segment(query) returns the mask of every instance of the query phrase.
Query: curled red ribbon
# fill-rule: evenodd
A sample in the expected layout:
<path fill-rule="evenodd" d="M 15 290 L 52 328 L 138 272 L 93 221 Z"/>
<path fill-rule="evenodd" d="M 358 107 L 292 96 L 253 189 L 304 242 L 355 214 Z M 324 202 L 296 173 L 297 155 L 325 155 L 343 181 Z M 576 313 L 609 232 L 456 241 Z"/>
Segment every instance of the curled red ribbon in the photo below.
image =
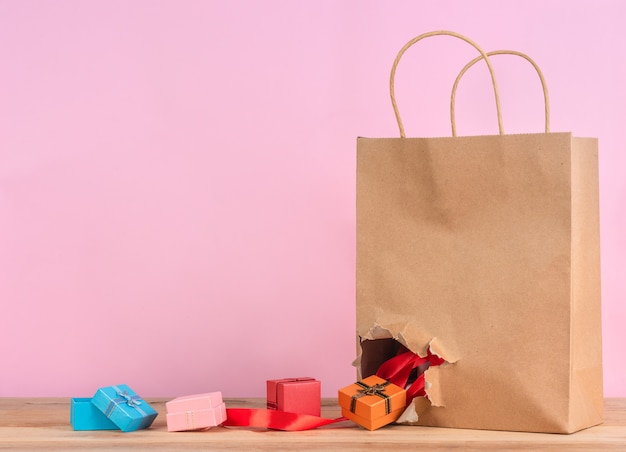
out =
<path fill-rule="evenodd" d="M 227 420 L 222 424 L 225 426 L 244 426 L 264 428 L 286 431 L 300 431 L 313 429 L 334 423 L 346 420 L 346 418 L 329 419 L 305 414 L 301 414 L 274 410 L 241 408 L 230 408 L 226 410 L 227 412 Z"/>
<path fill-rule="evenodd" d="M 376 375 L 402 388 L 406 388 L 413 370 L 421 366 L 425 367 L 419 374 L 414 382 L 407 388 L 406 401 L 407 407 L 415 397 L 421 396 L 426 397 L 424 372 L 428 367 L 441 365 L 445 360 L 436 355 L 432 354 L 429 349 L 427 357 L 422 357 L 403 347 L 396 356 L 384 362 L 379 368 Z"/>
<path fill-rule="evenodd" d="M 266 428 L 285 431 L 300 431 L 313 429 L 346 420 L 345 417 L 330 419 L 309 415 L 274 410 L 242 408 L 228 408 L 227 413 L 227 419 L 222 425 L 227 426 Z M 406 388 L 413 370 L 421 366 L 427 367 L 441 365 L 446 360 L 428 351 L 427 357 L 422 357 L 403 347 L 396 356 L 384 362 L 379 368 L 376 375 L 402 388 Z M 423 370 L 407 390 L 407 407 L 415 397 L 426 396 Z"/>

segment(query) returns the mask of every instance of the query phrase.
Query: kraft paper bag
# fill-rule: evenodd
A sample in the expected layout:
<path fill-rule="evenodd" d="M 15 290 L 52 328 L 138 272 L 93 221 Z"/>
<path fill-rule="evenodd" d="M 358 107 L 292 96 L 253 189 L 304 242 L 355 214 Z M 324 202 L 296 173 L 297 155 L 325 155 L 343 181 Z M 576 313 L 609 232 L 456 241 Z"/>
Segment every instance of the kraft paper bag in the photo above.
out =
<path fill-rule="evenodd" d="M 401 418 L 401 422 L 432 426 L 538 432 L 570 433 L 602 422 L 603 404 L 601 347 L 598 166 L 597 139 L 575 137 L 570 133 L 503 134 L 496 83 L 488 56 L 471 40 L 452 32 L 430 32 L 413 39 L 400 51 L 392 68 L 391 94 L 402 137 L 398 138 L 357 138 L 357 332 L 361 356 L 357 361 L 361 378 L 375 373 L 379 364 L 392 357 L 400 345 L 423 357 L 431 353 L 446 361 L 424 371 L 427 397 L 416 397 Z M 406 138 L 393 93 L 393 76 L 403 52 L 423 38 L 442 34 L 455 36 L 475 46 L 489 67 L 496 94 L 501 135 L 430 138 Z"/>

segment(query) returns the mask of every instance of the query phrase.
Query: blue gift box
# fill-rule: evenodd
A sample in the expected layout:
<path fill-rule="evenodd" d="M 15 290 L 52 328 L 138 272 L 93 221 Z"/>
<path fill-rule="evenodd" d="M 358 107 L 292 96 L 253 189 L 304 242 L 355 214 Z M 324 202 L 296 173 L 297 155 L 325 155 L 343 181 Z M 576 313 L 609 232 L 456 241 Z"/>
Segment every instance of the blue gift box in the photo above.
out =
<path fill-rule="evenodd" d="M 99 410 L 91 403 L 91 398 L 72 398 L 70 402 L 70 422 L 74 430 L 119 430 L 119 428 Z"/>
<path fill-rule="evenodd" d="M 125 432 L 133 431 L 146 428 L 150 426 L 158 414 L 154 409 L 131 389 L 126 385 L 121 385 L 105 387 L 98 390 L 90 402 L 118 427 Z"/>

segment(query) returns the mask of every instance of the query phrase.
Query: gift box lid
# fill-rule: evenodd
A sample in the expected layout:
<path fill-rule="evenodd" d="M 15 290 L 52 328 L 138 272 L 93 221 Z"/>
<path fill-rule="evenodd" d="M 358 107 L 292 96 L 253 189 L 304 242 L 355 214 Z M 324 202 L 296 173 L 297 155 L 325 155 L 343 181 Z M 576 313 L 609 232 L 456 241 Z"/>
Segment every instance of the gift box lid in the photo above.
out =
<path fill-rule="evenodd" d="M 371 430 L 378 428 L 394 421 L 400 416 L 406 405 L 406 391 L 402 388 L 387 381 L 377 376 L 373 375 L 344 388 L 338 391 L 338 402 L 342 409 L 342 414 L 350 419 Z"/>
<path fill-rule="evenodd" d="M 320 416 L 321 402 L 321 383 L 316 379 L 309 377 L 300 377 L 298 378 L 287 378 L 267 381 L 267 408 L 270 409 L 316 416 Z"/>
<path fill-rule="evenodd" d="M 166 402 L 165 406 L 166 406 L 167 413 L 173 413 L 193 411 L 212 409 L 216 408 L 223 403 L 222 394 L 223 393 L 219 392 L 213 392 L 193 395 L 178 397 L 170 401 Z"/>
<path fill-rule="evenodd" d="M 116 425 L 91 403 L 91 398 L 71 398 L 70 403 L 70 423 L 74 430 L 119 430 L 119 427 Z"/>
<path fill-rule="evenodd" d="M 149 427 L 157 416 L 158 414 L 153 408 L 125 384 L 99 388 L 91 400 L 91 403 L 124 432 L 132 431 Z"/>

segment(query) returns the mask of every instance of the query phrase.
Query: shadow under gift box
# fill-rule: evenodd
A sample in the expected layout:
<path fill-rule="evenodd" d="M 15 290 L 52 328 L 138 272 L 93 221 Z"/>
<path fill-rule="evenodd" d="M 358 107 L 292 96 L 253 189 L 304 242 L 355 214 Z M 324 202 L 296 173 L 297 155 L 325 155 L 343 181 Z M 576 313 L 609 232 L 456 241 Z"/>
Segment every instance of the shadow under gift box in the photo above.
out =
<path fill-rule="evenodd" d="M 391 423 L 398 419 L 406 407 L 406 390 L 377 376 L 373 375 L 344 388 L 338 391 L 338 402 L 341 407 L 343 416 L 369 430 L 374 430 Z"/>
<path fill-rule="evenodd" d="M 91 403 L 92 398 L 72 398 L 70 402 L 70 423 L 74 430 L 86 431 L 87 430 L 119 430 L 119 427 L 116 425 L 109 419 L 97 408 Z"/>
<path fill-rule="evenodd" d="M 307 377 L 291 378 L 267 381 L 267 409 L 302 414 L 306 414 L 319 417 L 321 413 L 321 383 L 313 378 Z"/>
<path fill-rule="evenodd" d="M 222 424 L 226 419 L 226 408 L 222 398 L 221 392 L 207 393 L 176 398 L 166 403 L 167 416 L 166 416 L 168 431 L 184 431 L 205 429 Z"/>
<path fill-rule="evenodd" d="M 150 426 L 158 414 L 148 403 L 144 401 L 131 389 L 126 385 L 118 385 L 98 389 L 98 390 L 91 400 L 91 403 L 124 432 L 133 431 L 146 428 Z"/>

